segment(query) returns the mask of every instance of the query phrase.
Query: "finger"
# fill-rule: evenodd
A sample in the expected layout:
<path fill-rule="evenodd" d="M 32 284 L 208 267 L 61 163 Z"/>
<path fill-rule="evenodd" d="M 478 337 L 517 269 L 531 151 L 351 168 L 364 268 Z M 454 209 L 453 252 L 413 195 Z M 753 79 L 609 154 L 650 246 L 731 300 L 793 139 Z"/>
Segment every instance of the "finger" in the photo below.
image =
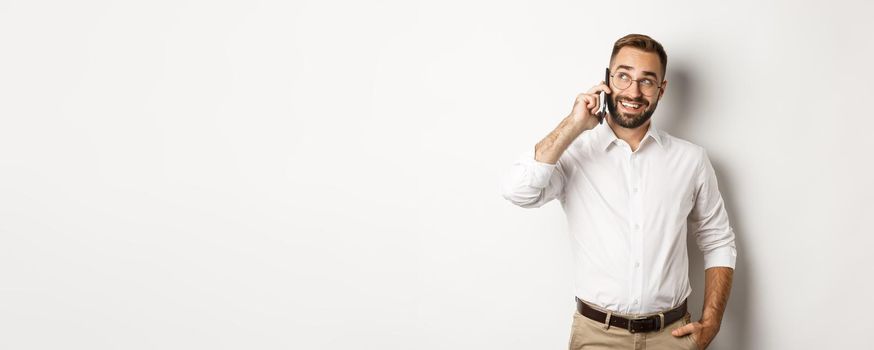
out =
<path fill-rule="evenodd" d="M 584 98 L 586 102 L 586 107 L 590 112 L 590 113 L 594 114 L 598 111 L 599 107 L 599 100 L 597 96 L 598 95 L 585 95 Z"/>
<path fill-rule="evenodd" d="M 692 323 L 685 325 L 672 331 L 672 335 L 673 335 L 677 337 L 683 336 L 694 333 L 696 331 L 697 323 Z"/>
<path fill-rule="evenodd" d="M 606 92 L 608 94 L 612 93 L 610 88 L 602 81 L 601 83 L 591 88 L 587 93 L 590 94 L 596 94 L 601 92 L 602 91 Z"/>
<path fill-rule="evenodd" d="M 598 99 L 596 95 L 587 94 L 583 96 L 584 101 L 585 100 L 587 108 L 592 108 L 593 106 L 597 106 L 598 102 Z"/>
<path fill-rule="evenodd" d="M 601 84 L 598 86 L 602 86 L 607 94 L 611 94 L 612 93 L 612 89 L 605 83 L 607 82 L 601 81 Z"/>

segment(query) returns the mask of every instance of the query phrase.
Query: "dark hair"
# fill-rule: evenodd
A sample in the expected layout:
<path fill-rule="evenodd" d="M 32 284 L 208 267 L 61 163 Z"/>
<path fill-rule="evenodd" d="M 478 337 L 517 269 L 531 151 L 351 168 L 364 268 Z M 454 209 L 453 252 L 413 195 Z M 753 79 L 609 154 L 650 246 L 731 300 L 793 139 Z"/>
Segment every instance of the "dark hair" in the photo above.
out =
<path fill-rule="evenodd" d="M 658 42 L 647 35 L 639 34 L 629 34 L 615 41 L 610 59 L 611 63 L 622 47 L 633 47 L 648 52 L 653 52 L 657 53 L 661 61 L 662 75 L 663 80 L 666 72 L 667 59 L 667 55 L 662 45 Z"/>

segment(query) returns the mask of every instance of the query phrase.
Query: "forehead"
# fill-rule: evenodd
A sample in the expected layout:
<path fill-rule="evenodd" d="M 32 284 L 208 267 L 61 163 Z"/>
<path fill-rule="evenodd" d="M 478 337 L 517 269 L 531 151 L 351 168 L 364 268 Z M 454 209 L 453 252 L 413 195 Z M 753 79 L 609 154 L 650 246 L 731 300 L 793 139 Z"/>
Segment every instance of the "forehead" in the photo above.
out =
<path fill-rule="evenodd" d="M 641 73 L 645 71 L 654 72 L 657 76 L 661 76 L 661 63 L 658 54 L 654 52 L 647 52 L 637 48 L 631 47 L 622 47 L 611 63 L 611 71 L 615 71 L 619 65 L 631 67 L 632 71 Z"/>

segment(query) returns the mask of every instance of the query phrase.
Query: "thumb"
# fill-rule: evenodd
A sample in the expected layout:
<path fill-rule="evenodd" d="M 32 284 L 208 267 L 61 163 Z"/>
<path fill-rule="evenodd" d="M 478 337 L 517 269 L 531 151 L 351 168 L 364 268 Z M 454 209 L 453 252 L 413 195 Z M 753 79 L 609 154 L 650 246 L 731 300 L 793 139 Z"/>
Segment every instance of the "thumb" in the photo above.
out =
<path fill-rule="evenodd" d="M 697 322 L 693 323 L 690 323 L 674 330 L 671 334 L 676 337 L 684 336 L 692 333 L 696 330 Z"/>

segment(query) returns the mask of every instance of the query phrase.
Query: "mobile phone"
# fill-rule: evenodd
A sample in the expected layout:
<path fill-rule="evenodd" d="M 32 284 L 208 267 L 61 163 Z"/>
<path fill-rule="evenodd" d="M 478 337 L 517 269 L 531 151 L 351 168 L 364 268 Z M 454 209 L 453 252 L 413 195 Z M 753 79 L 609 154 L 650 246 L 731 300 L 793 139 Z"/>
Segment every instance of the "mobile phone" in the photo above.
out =
<path fill-rule="evenodd" d="M 599 124 L 603 123 L 604 120 L 607 114 L 611 112 L 609 109 L 607 102 L 611 95 L 603 91 L 599 95 L 599 109 L 596 115 L 599 119 Z M 609 68 L 605 68 L 605 77 L 604 82 L 609 88 L 610 84 L 610 72 Z"/>

